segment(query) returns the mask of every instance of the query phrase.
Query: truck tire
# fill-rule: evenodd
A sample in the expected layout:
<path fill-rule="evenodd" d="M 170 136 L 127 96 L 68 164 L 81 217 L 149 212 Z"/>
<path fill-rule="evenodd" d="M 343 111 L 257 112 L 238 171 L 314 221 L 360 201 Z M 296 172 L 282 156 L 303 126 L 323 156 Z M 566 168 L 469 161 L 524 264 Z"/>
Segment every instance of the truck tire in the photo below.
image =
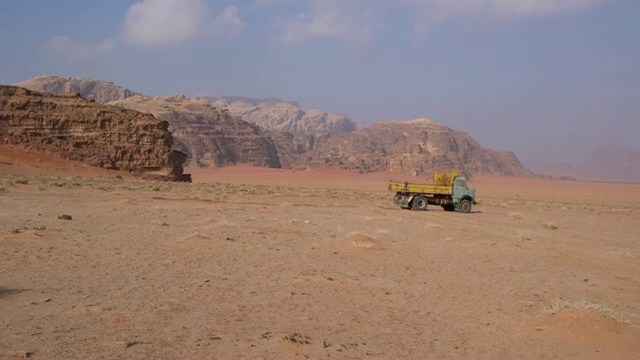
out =
<path fill-rule="evenodd" d="M 455 205 L 453 204 L 447 204 L 442 206 L 444 210 L 450 212 L 450 211 L 454 211 L 455 209 Z"/>
<path fill-rule="evenodd" d="M 472 206 L 472 204 L 470 200 L 465 200 L 467 199 L 460 201 L 459 206 L 460 211 L 464 213 L 468 213 L 471 212 Z"/>
<path fill-rule="evenodd" d="M 420 196 L 416 196 L 412 201 L 412 207 L 414 210 L 418 210 L 422 211 L 427 210 L 428 201 L 427 201 L 426 197 Z"/>

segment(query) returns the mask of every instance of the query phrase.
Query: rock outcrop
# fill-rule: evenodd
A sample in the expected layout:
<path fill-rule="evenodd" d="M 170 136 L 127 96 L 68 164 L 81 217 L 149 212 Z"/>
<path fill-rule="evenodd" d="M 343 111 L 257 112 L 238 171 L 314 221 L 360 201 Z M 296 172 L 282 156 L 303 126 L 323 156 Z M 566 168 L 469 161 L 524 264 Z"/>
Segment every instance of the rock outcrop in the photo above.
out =
<path fill-rule="evenodd" d="M 487 173 L 511 176 L 533 176 L 531 172 L 523 167 L 512 152 L 496 151 L 484 148 L 465 132 L 454 130 L 429 119 L 417 119 L 410 121 L 394 121 L 377 123 L 368 128 L 364 128 L 348 134 L 340 134 L 330 137 L 318 138 L 306 164 L 300 164 L 296 167 L 318 168 L 332 166 L 364 172 L 381 171 L 400 171 L 416 175 L 430 175 L 437 171 L 460 171 L 468 174 L 475 173 Z"/>
<path fill-rule="evenodd" d="M 278 99 L 253 99 L 241 97 L 204 98 L 190 99 L 183 95 L 162 97 L 151 97 L 127 92 L 111 83 L 82 79 L 63 78 L 65 84 L 75 84 L 77 80 L 84 85 L 84 96 L 101 101 L 111 98 L 100 94 L 101 84 L 110 84 L 120 89 L 120 97 L 109 104 L 153 114 L 159 119 L 167 121 L 176 141 L 176 147 L 189 155 L 187 162 L 188 166 L 209 167 L 242 164 L 276 168 L 280 167 L 298 169 L 330 167 L 337 167 L 365 172 L 393 170 L 412 174 L 429 175 L 433 172 L 455 170 L 470 173 L 487 173 L 512 176 L 533 176 L 531 172 L 523 167 L 513 153 L 484 148 L 467 134 L 426 119 L 383 122 L 360 128 L 345 115 L 328 113 L 321 110 L 303 111 L 297 103 Z M 57 85 L 63 80 L 53 77 L 38 77 L 21 84 L 39 84 L 39 89 L 63 93 L 67 88 Z"/>
<path fill-rule="evenodd" d="M 216 107 L 227 110 L 232 114 L 240 117 L 244 120 L 251 122 L 265 129 L 288 132 L 296 136 L 322 136 L 355 131 L 357 126 L 347 115 L 330 113 L 317 109 L 311 109 L 304 112 L 296 102 L 280 100 L 276 98 L 262 99 L 254 99 L 242 97 L 221 97 L 219 98 L 207 98 Z"/>
<path fill-rule="evenodd" d="M 43 75 L 15 84 L 17 86 L 29 89 L 34 91 L 43 92 L 61 95 L 67 93 L 79 93 L 83 98 L 93 100 L 100 103 L 106 103 L 112 101 L 124 99 L 141 94 L 117 85 L 111 82 L 96 80 L 85 78 L 74 78 L 51 75 Z"/>
<path fill-rule="evenodd" d="M 269 134 L 256 125 L 246 122 L 236 116 L 232 116 L 228 111 L 215 108 L 205 99 L 190 99 L 183 95 L 158 97 L 136 96 L 122 100 L 114 101 L 108 104 L 152 114 L 158 118 L 170 122 L 170 130 L 176 140 L 178 148 L 188 154 L 187 165 L 198 167 L 215 167 L 239 164 L 249 164 L 262 167 L 280 168 L 281 164 L 277 149 Z"/>
<path fill-rule="evenodd" d="M 0 139 L 1 143 L 44 152 L 67 159 L 103 168 L 126 171 L 154 177 L 164 177 L 174 180 L 187 180 L 188 176 L 184 175 L 182 166 L 187 154 L 172 149 L 173 139 L 167 122 L 158 120 L 151 115 L 112 106 L 108 106 L 84 99 L 78 94 L 56 95 L 41 93 L 14 86 L 0 86 Z"/>

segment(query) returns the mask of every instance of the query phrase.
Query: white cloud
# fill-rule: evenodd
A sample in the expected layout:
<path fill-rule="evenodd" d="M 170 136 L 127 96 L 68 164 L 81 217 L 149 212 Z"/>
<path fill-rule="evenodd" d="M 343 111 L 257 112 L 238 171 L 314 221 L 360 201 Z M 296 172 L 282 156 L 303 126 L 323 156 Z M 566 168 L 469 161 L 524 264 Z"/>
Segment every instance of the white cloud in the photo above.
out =
<path fill-rule="evenodd" d="M 310 38 L 321 37 L 330 37 L 342 39 L 352 43 L 369 42 L 371 35 L 371 29 L 365 24 L 359 24 L 353 16 L 336 9 L 331 11 L 300 14 L 295 19 L 284 24 L 284 32 L 281 39 L 284 44 L 293 44 Z"/>
<path fill-rule="evenodd" d="M 77 42 L 66 36 L 57 36 L 45 43 L 44 48 L 49 51 L 72 61 L 82 62 L 89 61 L 112 52 L 116 46 L 116 41 L 112 39 L 108 39 L 98 44 L 84 43 Z"/>
<path fill-rule="evenodd" d="M 614 0 L 403 0 L 403 4 L 418 12 L 415 16 L 416 22 L 415 29 L 418 34 L 424 33 L 433 23 L 440 22 L 459 16 L 468 16 L 482 18 L 500 19 L 534 17 L 580 11 L 588 9 Z"/>
<path fill-rule="evenodd" d="M 375 0 L 316 0 L 310 2 L 309 11 L 298 13 L 294 19 L 280 22 L 282 32 L 279 38 L 282 45 L 292 45 L 316 38 L 331 38 L 347 43 L 356 57 L 361 57 L 369 51 L 378 25 L 381 20 L 380 5 L 385 1 Z"/>
<path fill-rule="evenodd" d="M 240 18 L 238 14 L 239 12 L 238 8 L 233 6 L 229 6 L 224 9 L 222 13 L 215 17 L 213 21 L 213 35 L 228 35 L 232 37 L 238 36 L 244 29 L 248 24 Z"/>
<path fill-rule="evenodd" d="M 281 33 L 279 39 L 282 44 L 291 45 L 318 38 L 331 38 L 345 42 L 353 49 L 370 48 L 376 34 L 384 31 L 391 14 L 401 9 L 409 11 L 411 18 L 406 21 L 413 20 L 416 34 L 423 35 L 434 23 L 443 22 L 453 18 L 463 16 L 480 19 L 500 19 L 536 17 L 585 10 L 613 0 L 397 0 L 309 0 L 296 3 L 297 7 L 289 6 L 289 8 L 303 8 L 294 17 L 280 21 Z M 286 0 L 254 0 L 254 7 L 265 7 L 285 4 L 292 5 Z"/>
<path fill-rule="evenodd" d="M 181 43 L 196 39 L 204 35 L 210 15 L 209 8 L 204 0 L 143 0 L 130 7 L 126 13 L 122 36 L 126 42 L 136 45 L 149 46 Z"/>

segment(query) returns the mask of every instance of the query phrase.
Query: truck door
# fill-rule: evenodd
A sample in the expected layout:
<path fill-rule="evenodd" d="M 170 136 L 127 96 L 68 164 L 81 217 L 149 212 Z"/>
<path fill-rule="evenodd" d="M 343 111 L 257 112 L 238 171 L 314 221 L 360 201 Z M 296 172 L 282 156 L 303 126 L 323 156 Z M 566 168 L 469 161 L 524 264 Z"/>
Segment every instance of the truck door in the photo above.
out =
<path fill-rule="evenodd" d="M 454 203 L 457 203 L 462 197 L 468 193 L 468 189 L 467 187 L 466 180 L 463 178 L 456 178 L 454 182 L 453 192 L 452 196 L 454 200 Z"/>

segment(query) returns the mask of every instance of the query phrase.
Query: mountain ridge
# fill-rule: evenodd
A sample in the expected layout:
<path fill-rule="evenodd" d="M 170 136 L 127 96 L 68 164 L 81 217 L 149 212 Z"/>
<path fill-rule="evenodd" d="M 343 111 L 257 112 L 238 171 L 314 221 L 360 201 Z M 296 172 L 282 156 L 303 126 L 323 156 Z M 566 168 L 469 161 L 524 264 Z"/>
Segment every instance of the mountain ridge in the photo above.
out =
<path fill-rule="evenodd" d="M 366 127 L 355 124 L 345 114 L 334 114 L 318 109 L 302 110 L 295 101 L 285 101 L 277 98 L 253 99 L 240 96 L 209 98 L 189 98 L 183 95 L 153 97 L 130 91 L 110 82 L 98 81 L 93 87 L 88 79 L 82 79 L 84 96 L 100 99 L 111 99 L 107 104 L 144 111 L 169 122 L 171 131 L 175 134 L 176 146 L 187 154 L 195 166 L 209 167 L 245 163 L 260 166 L 299 169 L 335 167 L 363 172 L 394 170 L 416 175 L 428 175 L 436 171 L 454 170 L 468 173 L 475 172 L 514 176 L 534 176 L 532 172 L 524 168 L 513 153 L 484 148 L 465 132 L 453 129 L 427 118 L 382 122 Z M 63 92 L 70 86 L 61 86 L 60 78 L 42 76 L 22 82 L 36 89 Z M 73 78 L 63 78 L 69 83 L 75 83 Z"/>

